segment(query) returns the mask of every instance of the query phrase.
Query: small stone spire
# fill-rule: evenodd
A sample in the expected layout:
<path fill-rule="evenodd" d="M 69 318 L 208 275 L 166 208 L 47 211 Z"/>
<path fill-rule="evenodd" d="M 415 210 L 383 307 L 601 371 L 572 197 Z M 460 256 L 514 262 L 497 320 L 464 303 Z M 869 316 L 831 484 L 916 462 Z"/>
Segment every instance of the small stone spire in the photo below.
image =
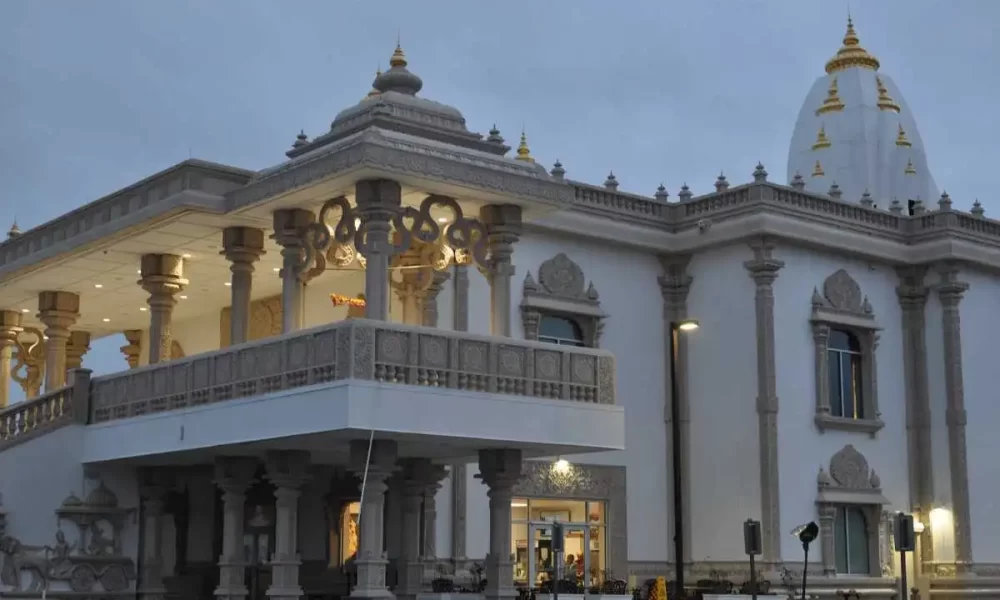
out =
<path fill-rule="evenodd" d="M 523 129 L 522 131 L 519 145 L 516 151 L 517 156 L 514 158 L 517 160 L 534 163 L 535 161 L 530 152 L 528 145 L 525 131 Z"/>
<path fill-rule="evenodd" d="M 21 231 L 15 219 L 9 230 L 7 235 L 8 239 L 14 238 L 20 235 Z"/>
<path fill-rule="evenodd" d="M 487 141 L 492 143 L 503 144 L 505 140 L 501 135 L 495 122 L 489 132 L 489 137 L 488 135 Z"/>
<path fill-rule="evenodd" d="M 617 191 L 619 184 L 613 172 L 614 171 L 610 171 L 608 176 L 604 183 L 604 187 L 611 191 Z"/>
<path fill-rule="evenodd" d="M 557 158 L 550 173 L 554 178 L 562 180 L 564 177 L 566 172 L 561 163 Z"/>
<path fill-rule="evenodd" d="M 768 174 L 763 164 L 759 161 L 756 166 L 752 174 L 755 183 L 763 183 L 767 181 Z"/>
<path fill-rule="evenodd" d="M 804 190 L 805 186 L 805 181 L 801 174 L 797 171 L 794 175 L 790 184 L 793 189 L 800 191 Z"/>
<path fill-rule="evenodd" d="M 685 181 L 685 183 L 682 186 L 678 195 L 680 201 L 685 202 L 690 201 L 693 195 Z"/>
<path fill-rule="evenodd" d="M 876 84 L 878 92 L 877 106 L 884 111 L 891 111 L 897 113 L 901 111 L 899 104 L 894 101 L 889 94 L 888 90 L 880 76 L 876 76 Z"/>
<path fill-rule="evenodd" d="M 714 185 L 718 193 L 725 191 L 729 188 L 729 184 L 723 172 L 721 172 L 717 179 Z"/>
<path fill-rule="evenodd" d="M 832 77 L 831 79 L 826 98 L 820 107 L 816 111 L 816 116 L 831 112 L 838 112 L 843 110 L 845 106 L 839 96 L 838 82 L 837 77 Z"/>
<path fill-rule="evenodd" d="M 870 208 L 874 206 L 874 201 L 870 193 L 866 187 L 864 192 L 861 197 L 860 204 L 863 206 Z"/>
<path fill-rule="evenodd" d="M 292 147 L 293 149 L 297 149 L 307 145 L 309 142 L 309 138 L 304 132 L 304 130 L 300 130 L 300 133 L 296 136 L 296 140 L 293 142 Z"/>
<path fill-rule="evenodd" d="M 980 217 L 980 218 L 984 216 L 985 211 L 982 205 L 978 199 L 976 199 L 973 204 L 971 211 L 970 211 L 972 215 L 976 217 Z"/>
<path fill-rule="evenodd" d="M 823 149 L 830 148 L 832 144 L 831 143 L 825 132 L 825 125 L 821 125 L 821 126 L 817 134 L 816 140 L 812 146 L 812 150 L 818 150 Z"/>
<path fill-rule="evenodd" d="M 813 177 L 818 177 L 825 176 L 825 173 L 821 164 L 818 159 L 815 163 L 814 168 L 811 175 Z"/>
<path fill-rule="evenodd" d="M 896 146 L 901 147 L 911 147 L 912 143 L 907 139 L 906 133 L 901 124 L 899 124 L 897 137 L 895 141 Z"/>
<path fill-rule="evenodd" d="M 952 210 L 952 201 L 950 197 L 946 191 L 943 191 L 939 199 L 938 203 L 939 209 L 943 211 L 947 211 Z"/>
<path fill-rule="evenodd" d="M 842 192 L 839 186 L 836 181 L 832 181 L 831 185 L 828 191 L 828 196 L 835 200 L 840 200 L 842 196 Z"/>
<path fill-rule="evenodd" d="M 909 175 L 915 175 L 917 172 L 913 164 L 911 159 L 908 159 L 906 166 L 904 169 L 904 174 Z"/>
<path fill-rule="evenodd" d="M 366 96 L 366 99 L 369 99 L 377 97 L 381 95 L 381 93 L 378 89 L 374 87 L 375 83 L 382 74 L 380 66 L 375 73 L 375 79 L 373 82 L 373 87 Z"/>
<path fill-rule="evenodd" d="M 914 200 L 912 209 L 914 215 L 918 215 L 923 214 L 926 210 L 925 206 L 923 201 L 919 197 Z"/>
<path fill-rule="evenodd" d="M 889 211 L 895 214 L 902 214 L 903 210 L 902 204 L 898 198 L 893 198 L 892 202 L 891 200 Z"/>
<path fill-rule="evenodd" d="M 668 202 L 669 194 L 666 189 L 662 182 L 660 183 L 654 195 L 657 200 L 663 202 Z"/>

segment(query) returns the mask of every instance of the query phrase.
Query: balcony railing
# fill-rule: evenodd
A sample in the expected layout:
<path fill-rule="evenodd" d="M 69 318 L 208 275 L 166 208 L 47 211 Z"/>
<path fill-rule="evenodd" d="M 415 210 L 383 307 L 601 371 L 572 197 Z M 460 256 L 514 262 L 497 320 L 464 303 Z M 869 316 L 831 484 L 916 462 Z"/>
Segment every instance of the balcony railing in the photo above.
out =
<path fill-rule="evenodd" d="M 0 449 L 26 441 L 43 433 L 74 422 L 83 423 L 87 420 L 87 398 L 90 385 L 89 371 L 83 369 L 73 370 L 70 384 L 32 399 L 18 403 L 0 411 Z"/>
<path fill-rule="evenodd" d="M 95 378 L 90 385 L 89 423 L 111 421 L 349 379 L 605 404 L 615 404 L 615 360 L 609 352 L 366 320 L 352 319 L 191 357 Z"/>

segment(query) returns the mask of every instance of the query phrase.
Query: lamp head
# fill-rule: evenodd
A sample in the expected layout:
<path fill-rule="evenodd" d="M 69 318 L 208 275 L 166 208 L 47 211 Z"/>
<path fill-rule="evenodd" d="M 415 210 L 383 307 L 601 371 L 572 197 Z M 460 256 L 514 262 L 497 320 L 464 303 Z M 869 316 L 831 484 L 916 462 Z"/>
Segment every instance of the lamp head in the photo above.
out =
<path fill-rule="evenodd" d="M 819 530 L 818 526 L 815 522 L 811 521 L 809 523 L 802 526 L 797 530 L 796 535 L 803 545 L 804 548 L 807 548 L 809 544 L 813 542 L 818 536 Z"/>
<path fill-rule="evenodd" d="M 686 319 L 680 321 L 676 323 L 676 327 L 679 331 L 686 332 L 693 331 L 699 328 L 699 322 L 694 319 Z"/>

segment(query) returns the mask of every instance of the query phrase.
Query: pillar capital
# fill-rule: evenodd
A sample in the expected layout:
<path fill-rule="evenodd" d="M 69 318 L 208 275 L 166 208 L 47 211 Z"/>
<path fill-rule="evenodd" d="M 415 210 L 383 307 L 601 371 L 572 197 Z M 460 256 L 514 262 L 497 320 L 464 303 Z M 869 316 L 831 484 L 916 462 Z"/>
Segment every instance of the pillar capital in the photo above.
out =
<path fill-rule="evenodd" d="M 140 360 L 143 331 L 138 329 L 126 330 L 122 332 L 127 342 L 127 344 L 120 347 L 119 349 L 125 357 L 130 368 L 138 368 Z"/>
<path fill-rule="evenodd" d="M 183 276 L 184 259 L 180 256 L 168 254 L 146 254 L 140 258 L 140 270 L 141 278 L 139 283 L 150 295 L 150 301 L 151 307 L 155 297 L 168 297 L 172 301 L 174 295 L 181 291 L 189 283 Z"/>
<path fill-rule="evenodd" d="M 306 228 L 315 222 L 315 215 L 311 210 L 296 208 L 274 210 L 272 214 L 273 233 L 272 237 L 281 247 L 288 247 L 301 248 L 305 241 L 303 236 Z"/>
<path fill-rule="evenodd" d="M 309 469 L 310 465 L 310 455 L 308 451 L 293 450 L 269 451 L 265 457 L 266 473 L 266 478 L 279 488 L 291 488 L 296 489 L 302 486 L 310 477 Z"/>
<path fill-rule="evenodd" d="M 369 478 L 373 472 L 382 474 L 382 479 L 386 479 L 396 470 L 397 444 L 392 440 L 374 440 L 371 444 L 370 459 L 369 455 L 369 440 L 351 440 L 350 445 L 350 470 L 356 473 L 364 473 L 367 463 Z"/>
<path fill-rule="evenodd" d="M 312 211 L 296 208 L 275 210 L 272 215 L 274 232 L 272 237 L 281 247 L 282 266 L 279 272 L 282 282 L 282 332 L 287 333 L 300 329 L 304 319 L 304 282 L 303 277 L 306 266 L 306 245 L 305 232 L 315 221 L 315 216 Z"/>
<path fill-rule="evenodd" d="M 492 270 L 501 269 L 510 263 L 513 250 L 513 244 L 517 242 L 523 230 L 522 215 L 522 209 L 519 205 L 511 204 L 493 204 L 483 206 L 480 210 L 480 219 L 483 223 L 487 231 L 489 254 L 489 263 Z"/>
<path fill-rule="evenodd" d="M 234 226 L 223 229 L 223 250 L 219 253 L 224 256 L 232 263 L 231 269 L 235 269 L 237 265 L 248 266 L 252 271 L 252 264 L 258 260 L 264 253 L 264 242 L 265 236 L 262 230 L 254 228 L 239 226 Z"/>
<path fill-rule="evenodd" d="M 522 475 L 522 452 L 518 449 L 492 449 L 479 451 L 479 467 L 480 473 L 479 478 L 492 489 L 501 488 L 512 488 L 520 479 Z"/>
<path fill-rule="evenodd" d="M 10 347 L 17 343 L 17 336 L 23 331 L 22 322 L 22 313 L 17 311 L 4 310 L 0 310 L 0 347 Z"/>
<path fill-rule="evenodd" d="M 82 365 L 83 356 L 90 350 L 91 334 L 85 331 L 76 330 L 71 332 L 66 349 L 66 367 L 67 371 L 80 368 Z"/>
<path fill-rule="evenodd" d="M 225 492 L 233 492 L 242 493 L 252 484 L 259 462 L 253 457 L 217 457 L 214 466 L 214 483 Z"/>
<path fill-rule="evenodd" d="M 38 300 L 38 317 L 46 326 L 46 335 L 50 337 L 57 337 L 68 338 L 69 334 L 68 330 L 76 321 L 79 317 L 80 299 L 77 294 L 63 291 L 44 291 L 39 293 Z"/>

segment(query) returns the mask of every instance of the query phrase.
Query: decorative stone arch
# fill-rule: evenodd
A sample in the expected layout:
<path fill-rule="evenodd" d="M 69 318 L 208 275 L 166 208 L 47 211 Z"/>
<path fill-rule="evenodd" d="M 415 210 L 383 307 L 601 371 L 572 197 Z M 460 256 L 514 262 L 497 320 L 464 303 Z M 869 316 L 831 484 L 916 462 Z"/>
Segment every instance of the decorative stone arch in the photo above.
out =
<path fill-rule="evenodd" d="M 852 445 L 848 444 L 831 457 L 828 471 L 821 467 L 817 476 L 817 497 L 816 502 L 819 518 L 823 568 L 824 574 L 836 574 L 836 552 L 834 524 L 837 509 L 841 507 L 855 507 L 863 510 L 867 526 L 870 576 L 892 576 L 892 555 L 889 546 L 889 514 L 883 509 L 891 503 L 882 494 L 880 478 L 869 465 L 865 457 Z"/>
<path fill-rule="evenodd" d="M 514 496 L 528 498 L 553 498 L 604 502 L 606 511 L 604 523 L 606 528 L 606 570 L 615 578 L 626 578 L 628 574 L 626 468 L 622 466 L 588 465 L 573 463 L 563 470 L 557 470 L 551 461 L 525 460 L 522 467 L 522 476 L 513 489 Z"/>
<path fill-rule="evenodd" d="M 564 253 L 560 253 L 539 265 L 537 283 L 529 271 L 526 275 L 523 286 L 523 298 L 520 306 L 525 339 L 538 341 L 541 318 L 546 315 L 558 316 L 570 319 L 581 328 L 584 345 L 598 348 L 606 315 L 601 308 L 598 293 L 592 282 L 588 284 L 581 268 Z"/>
<path fill-rule="evenodd" d="M 822 294 L 815 287 L 811 299 L 812 309 L 811 320 L 815 352 L 816 411 L 815 422 L 821 432 L 832 429 L 869 433 L 873 437 L 884 425 L 879 412 L 876 357 L 880 328 L 876 322 L 873 309 L 866 296 L 862 294 L 859 284 L 842 268 L 827 277 L 823 284 Z M 861 353 L 863 418 L 858 419 L 831 415 L 831 406 L 828 355 L 828 343 L 832 329 L 844 330 L 855 336 L 859 342 Z"/>

